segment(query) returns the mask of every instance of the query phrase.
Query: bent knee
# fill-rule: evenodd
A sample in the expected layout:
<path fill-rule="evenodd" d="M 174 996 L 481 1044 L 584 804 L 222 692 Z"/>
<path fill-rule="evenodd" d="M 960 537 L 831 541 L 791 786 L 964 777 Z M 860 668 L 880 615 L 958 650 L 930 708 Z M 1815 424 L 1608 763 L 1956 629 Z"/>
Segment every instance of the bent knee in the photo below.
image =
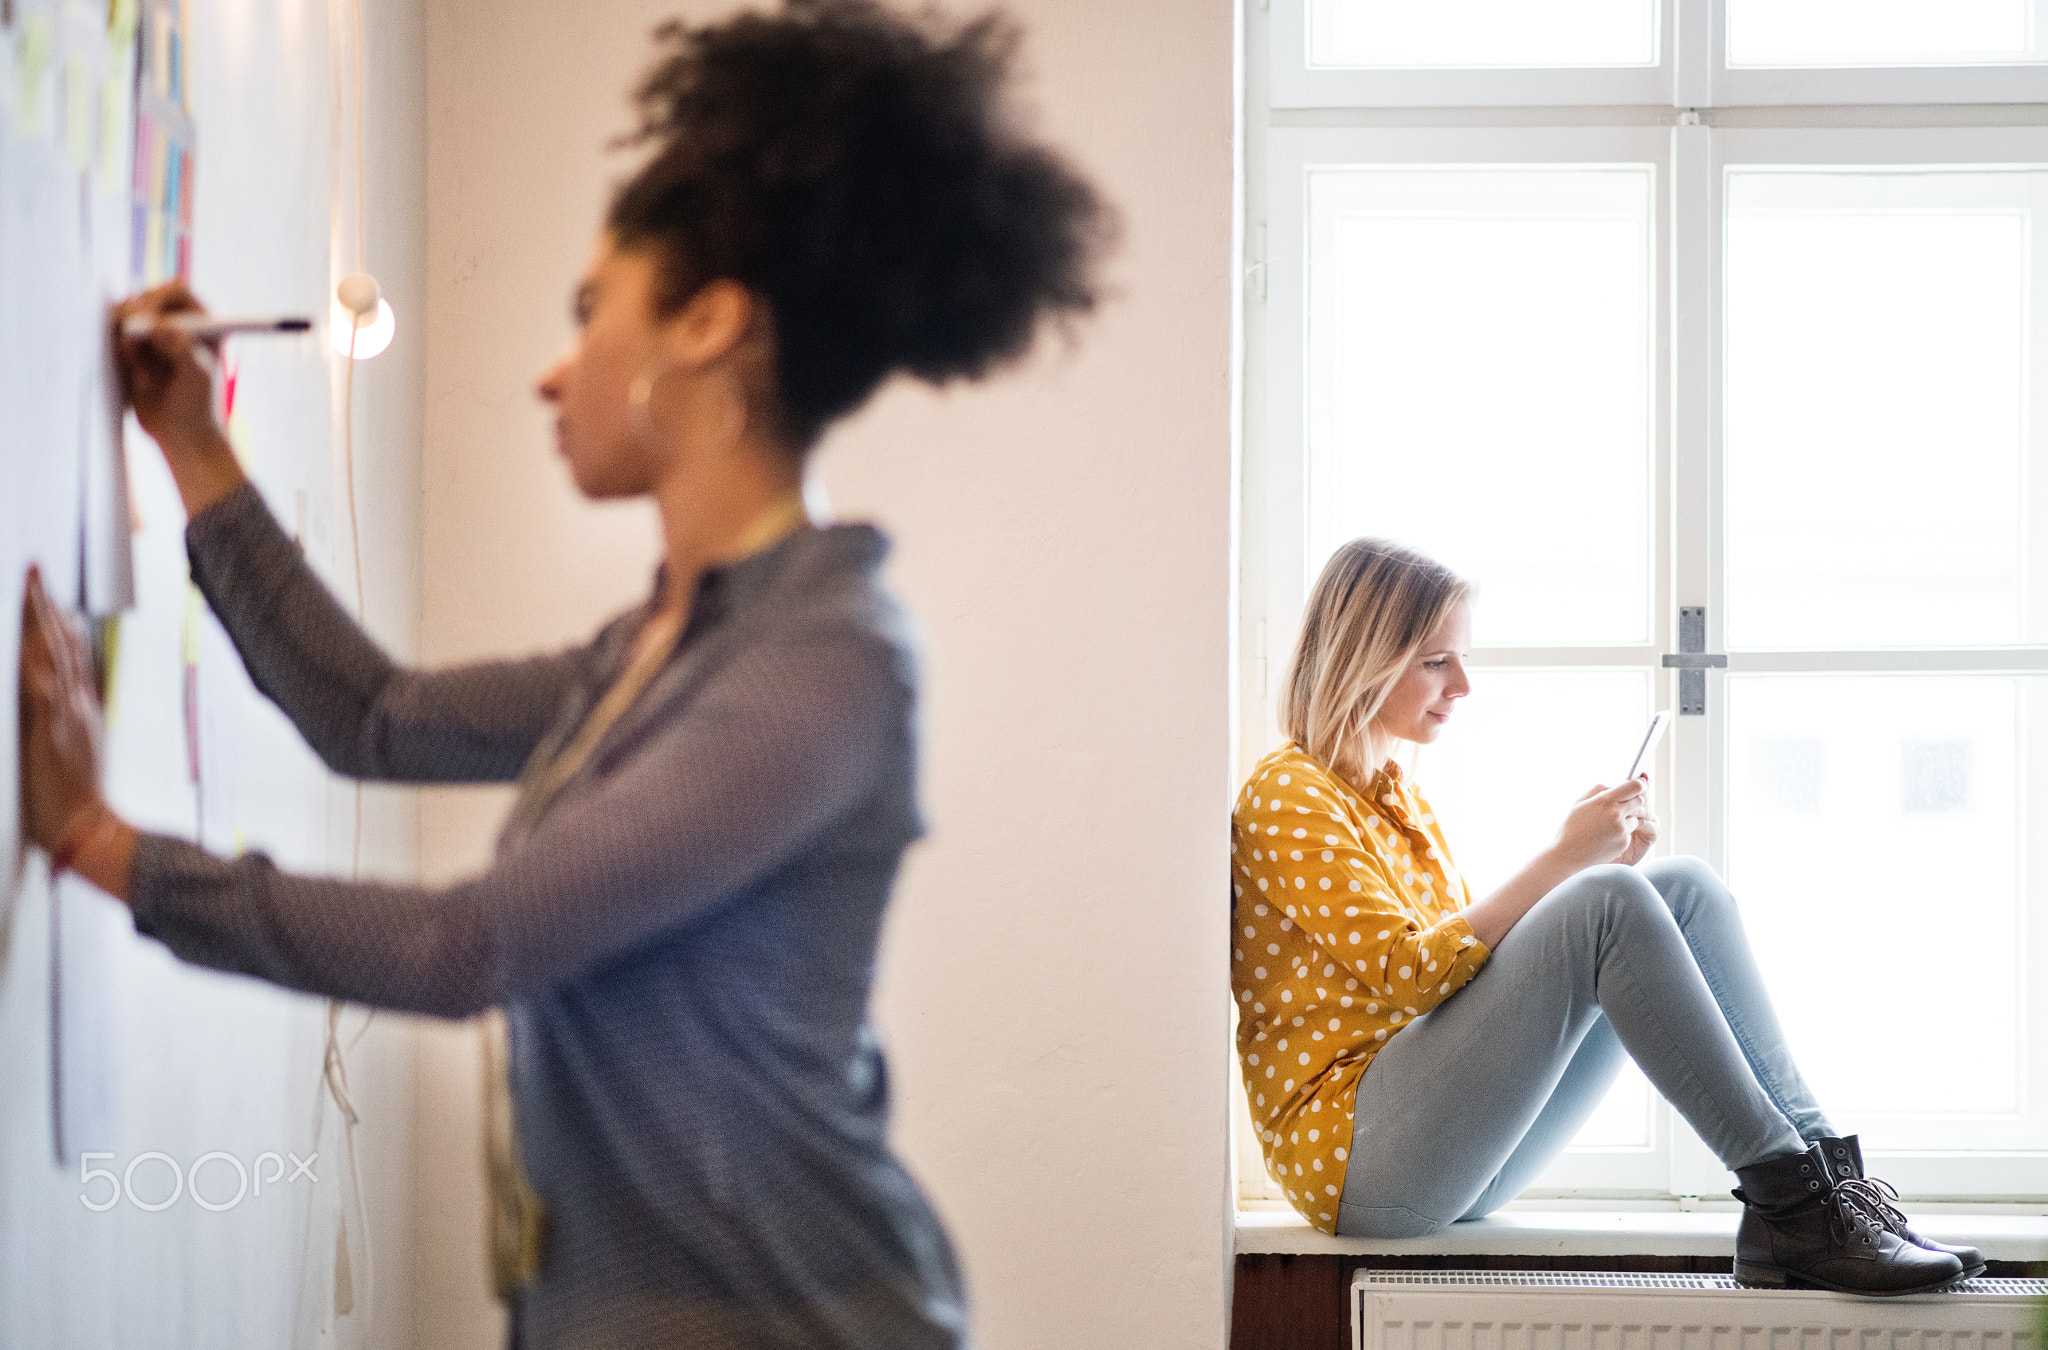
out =
<path fill-rule="evenodd" d="M 1603 864 L 1584 869 L 1560 885 L 1553 893 L 1553 901 L 1574 913 L 1598 920 L 1607 920 L 1634 910 L 1666 910 L 1666 904 L 1657 887 L 1637 869 L 1619 864 Z"/>
<path fill-rule="evenodd" d="M 1590 884 L 1616 889 L 1637 890 L 1648 879 L 1637 868 L 1619 863 L 1607 863 L 1586 868 L 1577 876 L 1587 879 Z"/>
<path fill-rule="evenodd" d="M 1656 890 L 1641 871 L 1615 862 L 1588 867 L 1575 874 L 1557 888 L 1557 894 L 1581 905 L 1609 903 L 1615 899 L 1632 900 L 1656 897 Z"/>
<path fill-rule="evenodd" d="M 1655 859 L 1643 864 L 1641 871 L 1663 890 L 1667 884 L 1677 883 L 1709 891 L 1723 890 L 1721 879 L 1711 866 L 1697 856 L 1681 855 Z"/>
<path fill-rule="evenodd" d="M 1713 868 L 1697 857 L 1681 856 L 1655 860 L 1642 868 L 1645 875 L 1682 923 L 1703 910 L 1710 911 L 1733 904 L 1733 897 Z"/>

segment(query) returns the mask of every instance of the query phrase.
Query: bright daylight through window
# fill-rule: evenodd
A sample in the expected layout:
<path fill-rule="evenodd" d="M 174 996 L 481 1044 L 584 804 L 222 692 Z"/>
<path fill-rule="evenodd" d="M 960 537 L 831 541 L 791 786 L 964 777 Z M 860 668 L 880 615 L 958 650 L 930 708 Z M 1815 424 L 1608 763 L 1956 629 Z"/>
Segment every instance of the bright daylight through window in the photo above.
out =
<path fill-rule="evenodd" d="M 2048 979 L 2048 850 L 2036 842 L 2048 780 L 2048 384 L 2048 0 L 1702 0 L 1589 0 L 1425 6 L 1378 0 L 1274 0 L 1250 7 L 1241 767 L 1278 744 L 1276 700 L 1309 585 L 1336 546 L 1359 535 L 1391 536 L 1434 554 L 1477 583 L 1472 690 L 1442 738 L 1414 761 L 1474 895 L 1484 895 L 1545 844 L 1574 797 L 1617 776 L 1652 710 L 1682 712 L 1652 767 L 1666 851 L 1701 855 L 1731 882 L 1794 1049 L 1826 1108 L 1858 1129 L 1886 1175 L 1915 1197 L 2048 1198 L 2048 1002 L 2029 993 Z M 1532 1195 L 1647 1199 L 1726 1196 L 1721 1166 L 1632 1068 Z M 1681 610 L 1705 614 L 1700 655 L 1725 656 L 1680 707 Z M 1256 1147 L 1239 1152 L 1242 1196 L 1274 1198 Z M 1883 1035 L 1841 1036 L 1844 1009 L 1885 1007 Z"/>

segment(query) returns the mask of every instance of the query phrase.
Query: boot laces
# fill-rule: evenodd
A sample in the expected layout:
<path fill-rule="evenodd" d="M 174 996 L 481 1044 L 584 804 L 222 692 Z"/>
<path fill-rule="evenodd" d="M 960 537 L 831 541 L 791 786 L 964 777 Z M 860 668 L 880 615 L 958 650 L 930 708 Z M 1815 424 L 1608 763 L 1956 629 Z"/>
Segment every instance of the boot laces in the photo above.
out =
<path fill-rule="evenodd" d="M 1875 1246 L 1878 1232 L 1896 1232 L 1905 1225 L 1905 1216 L 1889 1202 L 1897 1197 L 1897 1191 L 1884 1181 L 1863 1178 L 1851 1178 L 1836 1182 L 1829 1196 L 1828 1230 L 1832 1240 L 1845 1245 L 1853 1239 Z"/>
<path fill-rule="evenodd" d="M 1839 1246 L 1846 1246 L 1852 1239 L 1872 1243 L 1876 1226 L 1867 1214 L 1855 1203 L 1845 1196 L 1831 1196 L 1828 1208 L 1828 1232 L 1831 1241 Z"/>
<path fill-rule="evenodd" d="M 1878 1226 L 1894 1233 L 1902 1233 L 1907 1225 L 1907 1216 L 1893 1203 L 1900 1198 L 1896 1188 L 1881 1179 L 1859 1177 L 1842 1180 L 1836 1184 L 1835 1191 L 1844 1203 L 1857 1209 Z"/>

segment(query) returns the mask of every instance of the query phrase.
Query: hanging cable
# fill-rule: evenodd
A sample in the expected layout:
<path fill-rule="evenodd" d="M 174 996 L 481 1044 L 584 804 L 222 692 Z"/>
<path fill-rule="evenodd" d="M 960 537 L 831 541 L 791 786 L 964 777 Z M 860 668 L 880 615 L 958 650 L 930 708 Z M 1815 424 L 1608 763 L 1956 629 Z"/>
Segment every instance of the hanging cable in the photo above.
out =
<path fill-rule="evenodd" d="M 353 143 L 355 206 L 354 271 L 337 286 L 338 308 L 346 311 L 349 333 L 344 362 L 342 453 L 357 623 L 366 627 L 366 595 L 356 483 L 353 425 L 353 388 L 359 335 L 365 322 L 377 315 L 381 300 L 378 287 L 366 270 L 363 35 L 361 0 L 349 0 L 353 88 Z M 345 1211 L 337 1223 L 334 1303 L 336 1315 L 357 1314 L 359 1328 L 369 1327 L 375 1280 L 371 1241 L 354 1133 L 361 1120 L 348 1080 L 347 1055 L 361 1041 L 375 1017 L 375 1009 L 368 1009 L 362 1024 L 344 1048 L 340 1033 L 343 1003 L 332 999 L 328 1000 L 322 1077 L 340 1118 L 350 1178 L 350 1199 L 363 1250 L 363 1300 L 359 1314 L 354 1307 L 352 1270 L 348 1254 L 348 1217 Z M 335 71 L 331 147 L 331 220 L 339 214 L 342 154 L 343 82 L 339 68 Z M 364 788 L 359 778 L 352 785 L 351 878 L 361 880 L 364 830 Z"/>

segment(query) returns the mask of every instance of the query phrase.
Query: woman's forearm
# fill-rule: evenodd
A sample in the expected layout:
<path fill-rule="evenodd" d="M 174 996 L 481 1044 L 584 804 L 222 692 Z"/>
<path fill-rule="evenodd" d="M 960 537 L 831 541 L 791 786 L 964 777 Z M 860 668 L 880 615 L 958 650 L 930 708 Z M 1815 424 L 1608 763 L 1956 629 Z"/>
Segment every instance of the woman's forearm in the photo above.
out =
<path fill-rule="evenodd" d="M 130 881 L 139 834 L 134 829 L 108 811 L 70 862 L 71 870 L 114 899 L 127 903 L 130 897 Z"/>
<path fill-rule="evenodd" d="M 189 519 L 230 494 L 245 481 L 246 477 L 226 438 L 216 432 L 204 437 L 160 444 Z"/>
<path fill-rule="evenodd" d="M 1461 912 L 1475 934 L 1491 950 L 1543 896 L 1581 869 L 1555 847 L 1541 853 L 1487 898 L 1471 905 Z"/>

